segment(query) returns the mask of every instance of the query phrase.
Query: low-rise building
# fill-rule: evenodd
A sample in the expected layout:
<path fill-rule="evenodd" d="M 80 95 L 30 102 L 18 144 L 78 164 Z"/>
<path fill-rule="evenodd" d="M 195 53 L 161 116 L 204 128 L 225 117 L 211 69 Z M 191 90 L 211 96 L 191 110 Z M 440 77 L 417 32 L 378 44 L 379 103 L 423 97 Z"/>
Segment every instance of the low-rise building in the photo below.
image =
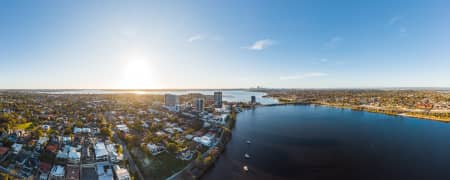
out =
<path fill-rule="evenodd" d="M 106 150 L 108 151 L 110 158 L 111 161 L 114 162 L 118 162 L 122 160 L 123 160 L 123 154 L 119 153 L 115 146 L 116 146 L 116 144 L 107 144 L 106 146 Z M 120 146 L 122 145 L 117 145 L 119 146 Z"/>
<path fill-rule="evenodd" d="M 14 143 L 11 147 L 13 153 L 16 154 L 17 154 L 22 150 L 23 144 Z"/>
<path fill-rule="evenodd" d="M 151 154 L 153 155 L 157 155 L 165 151 L 165 148 L 162 146 L 160 146 L 155 144 L 149 143 L 151 144 L 147 144 L 147 147 Z"/>
<path fill-rule="evenodd" d="M 51 164 L 44 162 L 40 162 L 39 165 L 39 171 L 40 175 L 39 179 L 42 180 L 46 180 L 48 179 L 51 168 Z"/>
<path fill-rule="evenodd" d="M 67 158 L 69 163 L 80 163 L 81 157 L 81 153 L 76 151 L 74 150 L 76 149 L 71 149 L 71 151 L 69 151 Z"/>
<path fill-rule="evenodd" d="M 180 105 L 176 105 L 174 106 L 164 106 L 164 109 L 165 107 L 168 111 L 175 112 L 179 112 L 181 109 Z"/>
<path fill-rule="evenodd" d="M 89 128 L 81 128 L 75 127 L 73 131 L 74 134 L 85 133 L 91 133 L 91 129 Z"/>
<path fill-rule="evenodd" d="M 62 142 L 65 144 L 69 144 L 72 140 L 73 139 L 69 136 L 63 136 L 62 138 Z"/>
<path fill-rule="evenodd" d="M 114 168 L 114 173 L 116 177 L 117 180 L 130 180 L 131 178 L 129 173 L 127 169 L 123 168 L 121 168 L 117 165 L 114 165 L 113 170 Z"/>
<path fill-rule="evenodd" d="M 50 126 L 48 125 L 43 125 L 41 126 L 44 131 L 46 131 L 50 130 Z"/>
<path fill-rule="evenodd" d="M 65 168 L 63 166 L 57 165 L 53 167 L 50 172 L 49 180 L 64 180 L 65 172 Z"/>
<path fill-rule="evenodd" d="M 58 149 L 58 145 L 52 144 L 54 145 L 48 145 L 46 148 L 47 151 L 49 152 L 56 153 Z"/>
<path fill-rule="evenodd" d="M 44 137 L 40 137 L 38 141 L 37 140 L 37 145 L 43 145 L 48 142 L 49 138 L 45 136 Z"/>
<path fill-rule="evenodd" d="M 128 133 L 129 131 L 129 127 L 128 129 L 127 125 L 123 124 L 118 124 L 120 125 L 116 125 L 116 128 L 120 131 L 125 132 L 123 133 Z"/>
<path fill-rule="evenodd" d="M 108 158 L 108 154 L 104 143 L 103 142 L 99 142 L 95 144 L 95 156 L 97 161 L 106 161 Z"/>
<path fill-rule="evenodd" d="M 96 167 L 98 178 L 98 180 L 112 180 L 114 179 L 114 175 L 111 166 L 106 164 L 97 164 Z"/>
<path fill-rule="evenodd" d="M 200 137 L 194 137 L 193 140 L 195 142 L 202 144 L 202 145 L 210 147 L 212 144 L 212 139 L 210 137 L 206 136 L 202 136 Z"/>

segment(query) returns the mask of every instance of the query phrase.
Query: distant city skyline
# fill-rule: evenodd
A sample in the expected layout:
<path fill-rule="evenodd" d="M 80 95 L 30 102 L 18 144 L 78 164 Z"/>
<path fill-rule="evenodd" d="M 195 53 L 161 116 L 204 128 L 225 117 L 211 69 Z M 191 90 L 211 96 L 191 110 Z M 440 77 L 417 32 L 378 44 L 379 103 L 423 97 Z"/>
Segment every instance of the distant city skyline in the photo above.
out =
<path fill-rule="evenodd" d="M 260 86 L 271 88 L 378 88 L 401 87 L 450 87 L 450 22 L 449 1 L 362 1 L 351 0 L 344 3 L 337 1 L 186 1 L 169 2 L 163 1 L 44 1 L 0 1 L 0 89 L 218 89 L 247 88 Z"/>

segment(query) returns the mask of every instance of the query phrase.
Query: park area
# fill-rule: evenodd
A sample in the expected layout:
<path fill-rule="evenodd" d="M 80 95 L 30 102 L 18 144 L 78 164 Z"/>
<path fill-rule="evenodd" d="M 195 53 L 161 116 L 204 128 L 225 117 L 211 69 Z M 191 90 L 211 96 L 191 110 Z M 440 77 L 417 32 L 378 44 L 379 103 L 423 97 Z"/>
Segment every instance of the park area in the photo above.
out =
<path fill-rule="evenodd" d="M 176 158 L 176 155 L 171 153 L 167 152 L 162 153 L 156 156 L 151 155 L 144 152 L 138 147 L 133 147 L 130 152 L 140 169 L 143 176 L 149 179 L 165 179 L 168 177 L 184 168 L 190 161 L 184 161 Z"/>

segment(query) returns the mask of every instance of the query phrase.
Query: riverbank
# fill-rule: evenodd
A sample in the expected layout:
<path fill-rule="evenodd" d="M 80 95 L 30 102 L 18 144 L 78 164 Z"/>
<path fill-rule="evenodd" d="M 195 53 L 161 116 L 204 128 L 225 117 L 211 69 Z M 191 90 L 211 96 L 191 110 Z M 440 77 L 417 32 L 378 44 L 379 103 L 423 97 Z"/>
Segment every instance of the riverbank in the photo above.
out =
<path fill-rule="evenodd" d="M 427 120 L 431 120 L 435 121 L 446 122 L 446 123 L 450 122 L 450 118 L 446 117 L 440 117 L 422 114 L 418 114 L 417 112 L 414 112 L 402 110 L 397 110 L 385 109 L 381 107 L 375 108 L 369 108 L 365 106 L 358 106 L 342 105 L 326 103 L 312 102 L 285 102 L 287 103 L 282 103 L 265 105 L 263 106 L 267 106 L 288 105 L 318 105 L 337 108 L 341 108 L 354 110 L 361 111 L 377 113 L 396 116 L 402 116 L 416 118 Z"/>
<path fill-rule="evenodd" d="M 327 103 L 315 102 L 284 102 L 280 103 L 274 104 L 261 105 L 264 106 L 269 106 L 290 105 L 318 105 L 337 108 L 341 108 L 354 110 L 361 111 L 377 113 L 396 116 L 402 116 L 416 118 L 427 120 L 431 120 L 435 121 L 446 122 L 446 123 L 450 122 L 450 117 L 439 117 L 430 115 L 420 114 L 417 112 L 410 111 L 404 110 L 397 110 L 387 109 L 380 107 L 375 108 L 371 108 L 367 106 L 359 106 L 343 105 Z"/>
<path fill-rule="evenodd" d="M 179 180 L 194 179 L 200 179 L 215 163 L 220 157 L 220 154 L 223 153 L 227 144 L 231 139 L 231 131 L 235 126 L 237 110 L 233 110 L 229 117 L 228 121 L 222 128 L 220 133 L 219 142 L 210 147 L 206 152 L 202 153 L 198 152 L 196 159 L 187 165 L 181 170 L 168 177 L 167 180 L 176 180 L 181 179 Z"/>
<path fill-rule="evenodd" d="M 414 113 L 410 111 L 400 110 L 394 110 L 382 108 L 370 108 L 363 106 L 353 106 L 343 105 L 320 103 L 310 103 L 313 104 L 325 106 L 338 108 L 342 108 L 360 111 L 363 111 L 377 113 L 389 115 L 398 116 L 402 116 L 416 118 L 427 120 L 431 120 L 435 121 L 446 122 L 446 123 L 450 122 L 450 118 L 444 117 L 440 117 L 422 114 Z"/>
<path fill-rule="evenodd" d="M 430 89 L 426 90 L 403 89 L 399 90 L 377 89 L 282 89 L 280 90 L 270 90 L 264 91 L 268 94 L 264 97 L 269 97 L 277 99 L 282 104 L 302 103 L 323 105 L 340 108 L 344 108 L 379 113 L 400 116 L 404 116 L 443 122 L 450 122 L 450 96 L 448 93 L 444 93 Z"/>

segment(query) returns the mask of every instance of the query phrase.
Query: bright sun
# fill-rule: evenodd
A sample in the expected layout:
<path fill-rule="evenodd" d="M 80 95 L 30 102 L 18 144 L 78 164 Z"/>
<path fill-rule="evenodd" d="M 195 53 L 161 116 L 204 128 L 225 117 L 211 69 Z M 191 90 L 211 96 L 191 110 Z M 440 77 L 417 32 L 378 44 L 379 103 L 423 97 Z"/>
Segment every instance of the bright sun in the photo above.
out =
<path fill-rule="evenodd" d="M 151 87 L 150 87 L 153 83 L 149 64 L 145 61 L 141 60 L 136 60 L 132 61 L 129 61 L 125 67 L 123 71 L 123 79 L 120 84 L 121 89 L 122 88 L 129 89 L 144 89 L 153 88 Z"/>

